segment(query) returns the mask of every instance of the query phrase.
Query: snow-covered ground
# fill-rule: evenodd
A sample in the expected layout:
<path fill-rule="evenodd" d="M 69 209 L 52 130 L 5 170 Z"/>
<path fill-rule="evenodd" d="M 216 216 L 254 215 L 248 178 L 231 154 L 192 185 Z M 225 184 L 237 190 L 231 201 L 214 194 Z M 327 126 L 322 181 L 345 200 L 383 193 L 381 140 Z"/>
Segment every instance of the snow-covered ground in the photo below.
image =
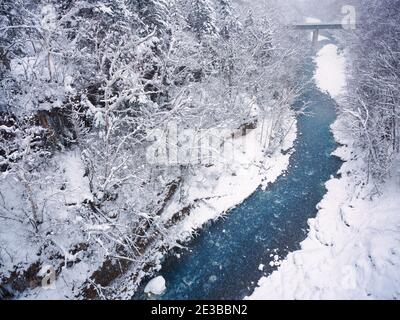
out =
<path fill-rule="evenodd" d="M 279 144 L 277 148 L 267 156 L 263 139 L 272 125 L 271 119 L 267 119 L 264 126 L 260 125 L 245 136 L 232 139 L 225 144 L 233 150 L 227 154 L 234 154 L 234 161 L 222 161 L 210 167 L 203 167 L 192 174 L 186 176 L 181 190 L 166 209 L 162 217 L 165 221 L 169 219 L 176 213 L 191 204 L 196 204 L 188 217 L 174 227 L 175 231 L 171 233 L 171 237 L 184 240 L 191 236 L 194 231 L 202 227 L 206 222 L 216 219 L 246 199 L 260 186 L 266 188 L 268 184 L 273 182 L 288 168 L 291 151 L 297 135 L 297 128 L 294 114 L 289 112 L 281 124 L 284 135 L 283 143 Z M 185 199 L 179 199 L 183 193 Z"/>
<path fill-rule="evenodd" d="M 261 278 L 259 286 L 248 299 L 400 299 L 400 214 L 400 183 L 399 160 L 394 166 L 391 174 L 386 183 L 380 186 L 378 195 L 375 185 L 366 183 L 365 164 L 360 156 L 362 150 L 357 150 L 346 128 L 346 118 L 342 114 L 332 127 L 336 140 L 343 145 L 334 153 L 345 161 L 340 171 L 341 177 L 337 179 L 331 179 L 326 185 L 328 192 L 318 206 L 319 211 L 317 217 L 309 221 L 310 230 L 307 239 L 301 243 L 301 250 L 291 253 L 281 264 L 278 270 L 268 277 Z M 343 89 L 344 69 L 344 61 L 337 53 L 337 49 L 330 45 L 323 48 L 318 55 L 317 62 L 316 82 L 322 91 L 327 91 L 336 98 Z"/>
<path fill-rule="evenodd" d="M 32 267 L 35 263 L 40 262 L 40 270 L 37 275 L 42 278 L 42 274 L 54 275 L 56 271 L 61 273 L 60 278 L 49 281 L 49 286 L 44 285 L 18 297 L 22 299 L 62 299 L 71 297 L 78 292 L 75 292 L 102 263 L 105 253 L 101 251 L 91 251 L 90 257 L 83 259 L 84 253 L 79 247 L 88 241 L 83 232 L 84 224 L 79 210 L 84 199 L 91 199 L 88 180 L 84 175 L 84 168 L 79 154 L 76 149 L 55 155 L 48 169 L 44 169 L 40 178 L 46 188 L 35 190 L 38 207 L 44 216 L 43 235 L 35 235 L 29 225 L 9 219 L 1 221 L 0 228 L 0 280 L 7 279 L 15 271 L 21 275 L 21 288 L 26 280 L 22 276 L 23 272 L 28 268 Z M 8 202 L 0 201 L 0 206 L 4 211 L 13 212 L 15 219 L 21 219 L 21 213 L 28 204 L 21 201 L 21 195 L 24 191 L 20 182 L 13 176 L 4 174 L 4 179 L 0 187 L 0 194 L 8 200 Z M 36 274 L 32 271 L 29 281 L 36 281 Z M 46 249 L 46 254 L 39 258 L 38 251 Z M 38 243 L 43 243 L 42 247 L 38 248 Z M 33 289 L 37 285 L 32 285 Z"/>
<path fill-rule="evenodd" d="M 314 79 L 319 89 L 324 92 L 328 92 L 333 98 L 338 98 L 344 91 L 346 85 L 345 66 L 345 59 L 343 55 L 338 54 L 338 49 L 336 45 L 332 44 L 328 44 L 319 51 L 315 60 L 316 64 L 316 70 Z"/>
<path fill-rule="evenodd" d="M 400 180 L 399 173 L 394 171 L 392 177 L 380 188 L 381 196 L 376 195 L 371 198 L 374 192 L 374 186 L 364 186 L 365 176 L 363 161 L 356 157 L 350 146 L 345 146 L 338 149 L 336 154 L 346 161 L 340 172 L 342 176 L 340 179 L 332 179 L 327 184 L 328 191 L 320 204 L 317 218 L 309 221 L 310 231 L 308 237 L 301 245 L 302 249 L 289 255 L 277 271 L 270 276 L 262 278 L 259 282 L 259 286 L 249 299 L 396 299 L 400 298 L 400 228 Z M 337 136 L 344 133 L 341 129 L 342 121 L 338 121 L 333 127 Z M 345 140 L 338 139 L 342 144 Z"/>

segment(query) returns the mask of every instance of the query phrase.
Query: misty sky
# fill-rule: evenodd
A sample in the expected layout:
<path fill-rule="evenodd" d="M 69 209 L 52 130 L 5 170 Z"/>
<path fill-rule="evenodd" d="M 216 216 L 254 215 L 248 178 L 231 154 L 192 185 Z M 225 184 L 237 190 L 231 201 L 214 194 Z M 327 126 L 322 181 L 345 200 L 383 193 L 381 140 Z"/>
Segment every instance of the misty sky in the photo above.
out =
<path fill-rule="evenodd" d="M 279 10 L 288 22 L 304 22 L 304 17 L 315 17 L 325 22 L 337 22 L 341 20 L 341 8 L 345 5 L 356 5 L 358 0 L 233 0 L 237 3 L 243 5 L 253 5 L 257 3 L 261 4 L 266 3 L 273 4 L 281 9 Z"/>

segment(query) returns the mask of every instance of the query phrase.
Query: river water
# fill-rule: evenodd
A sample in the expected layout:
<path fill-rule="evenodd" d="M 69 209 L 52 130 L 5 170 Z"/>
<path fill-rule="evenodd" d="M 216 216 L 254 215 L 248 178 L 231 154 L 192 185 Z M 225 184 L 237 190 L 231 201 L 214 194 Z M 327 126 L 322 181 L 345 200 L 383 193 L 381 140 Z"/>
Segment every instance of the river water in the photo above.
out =
<path fill-rule="evenodd" d="M 309 106 L 307 115 L 300 116 L 298 120 L 298 137 L 288 171 L 265 191 L 259 189 L 250 197 L 226 216 L 204 228 L 194 240 L 187 244 L 187 250 L 176 251 L 166 258 L 159 274 L 166 279 L 167 289 L 164 295 L 157 298 L 170 300 L 181 299 L 241 299 L 252 293 L 260 277 L 270 274 L 277 267 L 269 265 L 275 258 L 284 259 L 287 254 L 300 248 L 299 243 L 307 237 L 307 219 L 317 216 L 316 206 L 322 199 L 326 191 L 324 184 L 331 176 L 335 176 L 342 163 L 339 159 L 330 154 L 338 147 L 329 128 L 336 118 L 336 103 L 327 95 L 323 93 L 311 82 L 303 93 L 294 103 L 293 108 L 298 108 L 306 102 Z M 315 67 L 310 58 L 303 72 L 311 77 Z M 134 299 L 144 299 L 142 286 Z"/>

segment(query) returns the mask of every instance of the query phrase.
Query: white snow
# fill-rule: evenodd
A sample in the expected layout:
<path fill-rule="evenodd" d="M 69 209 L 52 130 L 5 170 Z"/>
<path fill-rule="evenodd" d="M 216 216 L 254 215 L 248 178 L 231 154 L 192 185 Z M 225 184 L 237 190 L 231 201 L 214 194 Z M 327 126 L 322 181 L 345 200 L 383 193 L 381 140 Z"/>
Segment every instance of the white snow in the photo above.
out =
<path fill-rule="evenodd" d="M 318 38 L 318 42 L 319 41 L 329 40 L 329 38 L 323 35 L 319 34 Z M 314 40 L 313 39 L 313 34 L 311 31 L 310 36 L 310 41 Z"/>
<path fill-rule="evenodd" d="M 84 166 L 78 152 L 74 151 L 68 156 L 63 156 L 60 160 L 61 165 L 61 169 L 65 172 L 66 182 L 67 187 L 69 192 L 65 195 L 66 202 L 75 202 L 80 203 L 87 199 L 92 199 L 92 195 L 90 191 L 89 182 L 88 178 L 84 177 L 85 173 Z"/>
<path fill-rule="evenodd" d="M 103 13 L 109 14 L 112 15 L 113 13 L 113 12 L 112 8 L 109 7 L 103 4 L 102 4 L 98 6 L 97 9 L 98 10 L 102 12 Z"/>
<path fill-rule="evenodd" d="M 63 269 L 61 277 L 45 290 L 40 287 L 24 292 L 18 299 L 67 299 L 75 296 L 80 287 L 101 264 L 104 258 L 102 251 L 95 252 L 88 258 L 65 269 L 67 262 L 74 262 L 78 259 L 82 259 L 83 252 L 79 252 L 73 255 L 68 252 L 77 244 L 87 241 L 86 233 L 81 232 L 86 226 L 79 215 L 79 209 L 83 200 L 90 198 L 89 181 L 84 175 L 83 163 L 75 150 L 56 154 L 48 168 L 42 170 L 40 177 L 42 183 L 40 187 L 34 184 L 37 204 L 45 219 L 41 227 L 52 235 L 51 248 L 63 257 L 44 262 L 38 275 L 42 276 L 46 270 L 46 264 L 55 265 L 59 262 Z M 33 232 L 29 224 L 17 222 L 7 219 L 0 222 L 0 263 L 3 269 L 2 276 L 7 277 L 14 268 L 17 261 L 21 270 L 38 260 L 38 246 L 41 242 L 28 235 Z M 11 218 L 24 219 L 24 211 L 26 204 L 23 200 L 24 190 L 23 185 L 11 174 L 7 175 L 3 174 L 3 179 L 0 185 L 0 192 L 7 202 L 0 200 L 0 205 L 4 211 L 9 212 Z M 90 229 L 105 229 L 106 225 L 95 225 Z"/>
<path fill-rule="evenodd" d="M 373 186 L 363 187 L 361 178 L 365 178 L 362 168 L 366 165 L 360 160 L 354 160 L 350 147 L 342 147 L 335 153 L 347 161 L 341 169 L 342 178 L 330 180 L 327 184 L 328 192 L 320 204 L 317 218 L 309 221 L 310 231 L 307 239 L 301 243 L 301 250 L 290 254 L 278 270 L 268 277 L 263 277 L 259 282 L 259 286 L 249 298 L 256 299 L 400 299 L 400 240 L 398 236 L 400 232 L 400 185 L 396 174 L 381 187 L 382 196 L 376 196 L 371 200 Z M 334 127 L 337 131 L 340 125 L 338 121 Z"/>
<path fill-rule="evenodd" d="M 318 40 L 318 41 L 329 40 L 329 38 L 320 34 Z"/>
<path fill-rule="evenodd" d="M 345 60 L 344 56 L 339 54 L 337 46 L 332 44 L 328 44 L 319 51 L 315 60 L 316 61 L 317 69 L 315 75 L 315 79 L 316 83 L 320 90 L 324 92 L 328 92 L 333 98 L 339 97 L 343 92 L 346 85 L 345 68 Z"/>
<path fill-rule="evenodd" d="M 149 281 L 144 290 L 144 292 L 148 294 L 161 295 L 166 289 L 166 284 L 165 279 L 161 276 L 159 276 Z"/>
<path fill-rule="evenodd" d="M 188 217 L 174 227 L 177 232 L 171 232 L 172 236 L 183 240 L 191 237 L 194 231 L 201 228 L 206 222 L 216 219 L 249 197 L 259 186 L 266 188 L 268 184 L 273 182 L 287 169 L 292 152 L 282 153 L 282 150 L 288 150 L 292 148 L 297 135 L 297 129 L 295 117 L 290 112 L 281 126 L 288 132 L 282 145 L 271 154 L 266 156 L 264 150 L 264 144 L 260 142 L 262 127 L 261 125 L 243 137 L 233 139 L 229 144 L 234 150 L 235 158 L 231 163 L 216 164 L 211 167 L 204 167 L 198 170 L 191 176 L 186 177 L 186 182 L 182 188 L 185 199 L 175 199 L 166 209 L 162 217 L 164 221 L 168 220 L 177 212 L 187 205 L 195 203 L 195 207 L 191 211 Z M 263 130 L 268 131 L 268 123 Z"/>
<path fill-rule="evenodd" d="M 312 17 L 306 17 L 305 19 L 306 23 L 311 24 L 317 24 L 323 22 L 320 19 Z"/>

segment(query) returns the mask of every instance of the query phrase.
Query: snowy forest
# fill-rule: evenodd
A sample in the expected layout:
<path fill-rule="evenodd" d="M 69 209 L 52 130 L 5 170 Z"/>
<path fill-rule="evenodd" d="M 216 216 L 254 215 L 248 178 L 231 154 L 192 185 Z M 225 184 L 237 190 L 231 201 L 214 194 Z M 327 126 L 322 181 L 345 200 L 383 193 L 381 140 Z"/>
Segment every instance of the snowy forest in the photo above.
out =
<path fill-rule="evenodd" d="M 185 291 L 196 292 L 203 297 L 244 299 L 400 298 L 400 245 L 397 236 L 400 231 L 400 78 L 400 7 L 398 1 L 289 0 L 285 1 L 191 0 L 0 0 L 0 299 L 136 299 L 160 297 L 167 291 L 166 298 L 200 298 Z M 348 6 L 356 10 L 356 29 L 320 31 L 316 49 L 309 31 L 295 30 L 292 25 L 342 22 Z M 232 267 L 252 261 L 242 274 L 252 273 L 252 281 L 243 278 L 243 289 L 255 283 L 246 293 L 222 297 L 221 289 L 239 279 L 224 280 Z M 289 193 L 277 194 L 274 185 L 289 177 L 292 169 L 305 179 L 319 188 L 314 193 L 294 177 L 290 183 L 302 189 L 291 207 Z M 246 238 L 237 248 L 256 252 L 240 262 L 216 238 L 201 240 L 215 228 L 228 244 Z M 255 243 L 273 234 L 263 227 L 270 202 L 280 220 L 269 222 L 281 239 L 258 247 Z M 334 80 L 335 60 L 342 61 L 344 82 L 339 94 L 322 85 Z M 317 104 L 330 104 L 335 119 L 325 124 L 306 122 L 324 111 Z M 300 252 L 320 246 L 330 254 L 318 253 L 301 266 L 295 256 L 303 239 Z M 302 139 L 308 139 L 307 129 L 327 145 L 327 150 L 317 149 L 319 144 L 302 154 Z M 299 159 L 313 159 L 313 154 L 326 158 L 313 160 L 324 170 L 303 168 Z M 354 287 L 337 289 L 332 282 L 339 277 L 354 279 Z M 204 243 L 210 243 L 195 265 L 190 264 Z M 322 69 L 323 63 L 332 74 L 314 75 L 313 68 Z M 264 204 L 252 202 L 255 195 L 266 193 Z M 263 232 L 252 245 L 248 234 L 258 235 L 251 227 Z M 299 230 L 296 238 L 281 222 Z M 320 281 L 337 269 L 330 283 Z M 324 161 L 335 161 L 331 173 Z M 356 233 L 359 238 L 353 248 L 350 241 Z M 301 223 L 297 218 L 302 210 L 306 212 Z M 346 266 L 344 275 L 335 265 Z M 281 287 L 281 281 L 297 287 Z M 294 214 L 284 216 L 282 207 Z M 307 277 L 314 270 L 317 278 Z"/>

